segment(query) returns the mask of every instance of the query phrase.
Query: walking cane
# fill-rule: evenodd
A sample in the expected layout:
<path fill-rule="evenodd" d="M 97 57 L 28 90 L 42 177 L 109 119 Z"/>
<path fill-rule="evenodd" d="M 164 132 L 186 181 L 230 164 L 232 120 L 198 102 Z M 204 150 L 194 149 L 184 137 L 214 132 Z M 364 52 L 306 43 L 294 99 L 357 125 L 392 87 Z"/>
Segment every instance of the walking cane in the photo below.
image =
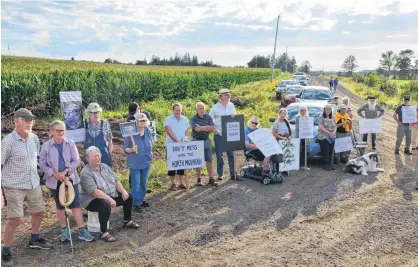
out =
<path fill-rule="evenodd" d="M 72 184 L 68 179 L 66 176 L 66 180 L 60 185 L 59 190 L 59 201 L 62 206 L 64 206 L 65 210 L 65 214 L 66 218 L 67 226 L 69 232 L 70 242 L 70 246 L 72 253 L 74 252 L 74 248 L 72 240 L 71 231 L 69 220 L 68 211 L 67 207 L 74 201 L 75 196 L 74 189 Z M 68 191 L 66 190 L 66 186 L 68 187 Z"/>
<path fill-rule="evenodd" d="M 307 167 L 307 154 L 308 144 L 310 139 L 305 139 L 305 142 L 304 147 L 305 145 L 304 154 L 304 162 L 305 160 L 304 164 L 305 164 L 304 170 L 307 171 L 311 169 Z"/>

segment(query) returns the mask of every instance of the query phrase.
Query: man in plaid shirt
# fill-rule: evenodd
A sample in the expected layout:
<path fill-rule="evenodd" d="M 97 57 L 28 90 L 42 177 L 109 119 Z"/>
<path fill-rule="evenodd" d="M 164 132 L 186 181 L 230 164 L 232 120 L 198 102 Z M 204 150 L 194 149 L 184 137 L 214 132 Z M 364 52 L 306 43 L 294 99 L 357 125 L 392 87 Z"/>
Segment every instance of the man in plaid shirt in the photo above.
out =
<path fill-rule="evenodd" d="M 40 179 L 37 170 L 37 159 L 40 149 L 40 145 L 38 137 L 31 132 L 35 117 L 29 110 L 21 108 L 14 113 L 13 118 L 15 126 L 15 130 L 11 133 L 3 138 L 1 146 L 1 179 L 3 190 L 7 203 L 7 216 L 8 218 L 3 237 L 4 241 L 2 249 L 2 266 L 13 266 L 11 249 L 11 245 L 17 226 L 21 223 L 21 219 L 24 215 L 23 201 L 26 201 L 30 212 L 32 215 L 31 221 L 32 225 L 31 234 L 31 239 L 29 243 L 29 248 L 51 249 L 52 245 L 40 237 L 40 226 L 45 206 L 40 185 Z"/>

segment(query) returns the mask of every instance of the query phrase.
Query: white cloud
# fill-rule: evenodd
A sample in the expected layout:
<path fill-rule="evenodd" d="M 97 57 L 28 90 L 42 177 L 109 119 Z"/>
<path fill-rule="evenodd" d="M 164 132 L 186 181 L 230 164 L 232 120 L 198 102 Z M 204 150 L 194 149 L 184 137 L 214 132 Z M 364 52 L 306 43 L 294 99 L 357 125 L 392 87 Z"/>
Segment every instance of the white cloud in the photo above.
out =
<path fill-rule="evenodd" d="M 34 43 L 39 46 L 49 46 L 50 42 L 50 36 L 48 31 L 39 31 L 33 36 L 34 40 Z"/>
<path fill-rule="evenodd" d="M 343 31 L 342 34 L 346 35 L 350 35 L 352 33 L 348 31 Z"/>
<path fill-rule="evenodd" d="M 272 30 L 275 28 L 268 26 L 263 25 L 247 24 L 241 24 L 226 22 L 215 22 L 214 24 L 218 26 L 223 26 L 239 28 L 245 28 L 255 30 Z"/>
<path fill-rule="evenodd" d="M 364 20 L 366 21 L 361 21 L 361 23 L 366 24 L 370 24 L 374 22 L 370 20 Z"/>
<path fill-rule="evenodd" d="M 351 24 L 355 22 L 356 21 L 351 20 L 347 22 L 350 24 Z"/>
<path fill-rule="evenodd" d="M 396 38 L 400 38 L 409 37 L 412 35 L 408 34 L 395 34 L 393 35 L 387 35 L 386 38 L 391 39 Z"/>

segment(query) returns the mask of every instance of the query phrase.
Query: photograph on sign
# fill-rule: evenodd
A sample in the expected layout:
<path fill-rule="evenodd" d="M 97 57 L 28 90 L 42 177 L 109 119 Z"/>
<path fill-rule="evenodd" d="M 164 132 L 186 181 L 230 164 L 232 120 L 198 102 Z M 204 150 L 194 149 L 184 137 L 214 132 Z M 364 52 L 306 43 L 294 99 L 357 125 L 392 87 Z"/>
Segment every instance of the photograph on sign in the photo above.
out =
<path fill-rule="evenodd" d="M 139 133 L 136 121 L 132 121 L 130 122 L 120 123 L 120 129 L 123 137 L 127 137 L 140 134 Z"/>
<path fill-rule="evenodd" d="M 402 122 L 405 123 L 416 123 L 417 121 L 417 113 L 416 106 L 402 106 Z"/>
<path fill-rule="evenodd" d="M 233 117 L 229 116 L 221 116 L 222 138 L 222 147 L 223 151 L 231 151 L 242 150 L 245 148 L 244 119 L 244 115 L 238 114 Z"/>
<path fill-rule="evenodd" d="M 314 137 L 314 118 L 312 117 L 299 117 L 299 138 L 302 139 L 310 139 Z"/>
<path fill-rule="evenodd" d="M 269 156 L 278 154 L 282 154 L 283 152 L 281 147 L 272 133 L 272 130 L 265 128 L 261 128 L 257 130 L 252 132 L 247 136 L 251 139 L 251 140 L 263 154 L 265 157 L 269 157 Z"/>
<path fill-rule="evenodd" d="M 381 133 L 382 131 L 381 118 L 371 119 L 360 118 L 359 121 L 359 132 L 360 134 L 375 133 Z"/>
<path fill-rule="evenodd" d="M 157 141 L 157 132 L 156 125 L 155 121 L 150 121 L 150 125 L 149 123 L 148 129 L 149 129 L 151 133 L 152 139 L 153 142 Z"/>
<path fill-rule="evenodd" d="M 281 140 L 278 142 L 283 152 L 283 162 L 279 164 L 279 170 L 282 171 L 299 170 L 300 166 L 300 139 L 298 138 L 293 138 L 290 140 Z"/>
<path fill-rule="evenodd" d="M 66 137 L 75 142 L 84 141 L 85 137 L 85 131 L 83 123 L 82 99 L 80 91 L 72 91 L 68 92 L 59 92 L 60 98 L 60 104 L 65 124 L 66 124 Z"/>
<path fill-rule="evenodd" d="M 353 142 L 350 135 L 347 137 L 337 138 L 335 142 L 334 150 L 336 154 L 337 153 L 348 151 L 351 151 L 353 148 Z"/>
<path fill-rule="evenodd" d="M 204 141 L 193 141 L 189 142 L 168 143 L 166 144 L 167 158 L 167 164 L 168 170 L 176 170 L 187 169 L 200 168 L 205 166 L 204 149 Z"/>

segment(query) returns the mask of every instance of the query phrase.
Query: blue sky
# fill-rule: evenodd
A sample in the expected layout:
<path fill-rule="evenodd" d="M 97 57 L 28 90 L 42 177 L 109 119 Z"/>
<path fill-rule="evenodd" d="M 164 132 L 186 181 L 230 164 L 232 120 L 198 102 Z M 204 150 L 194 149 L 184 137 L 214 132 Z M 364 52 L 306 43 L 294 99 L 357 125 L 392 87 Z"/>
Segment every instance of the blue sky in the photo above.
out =
<path fill-rule="evenodd" d="M 145 58 L 150 59 L 152 55 L 168 57 L 178 52 L 182 54 L 186 52 L 197 55 L 200 61 L 212 59 L 215 63 L 227 66 L 244 65 L 256 54 L 267 55 L 273 53 L 274 39 L 277 15 L 281 13 L 277 49 L 277 53 L 283 53 L 287 45 L 289 56 L 295 56 L 298 62 L 309 60 L 314 69 L 339 70 L 343 60 L 350 54 L 356 56 L 361 69 L 376 69 L 381 52 L 389 50 L 398 51 L 411 48 L 418 55 L 418 1 L 414 0 L 310 0 L 303 1 L 297 0 L 219 0 L 197 1 L 143 0 L 134 1 L 1 1 L 1 25 L 2 54 L 8 54 L 8 44 L 12 55 L 67 59 L 103 61 L 110 55 L 115 59 L 126 63 Z"/>

